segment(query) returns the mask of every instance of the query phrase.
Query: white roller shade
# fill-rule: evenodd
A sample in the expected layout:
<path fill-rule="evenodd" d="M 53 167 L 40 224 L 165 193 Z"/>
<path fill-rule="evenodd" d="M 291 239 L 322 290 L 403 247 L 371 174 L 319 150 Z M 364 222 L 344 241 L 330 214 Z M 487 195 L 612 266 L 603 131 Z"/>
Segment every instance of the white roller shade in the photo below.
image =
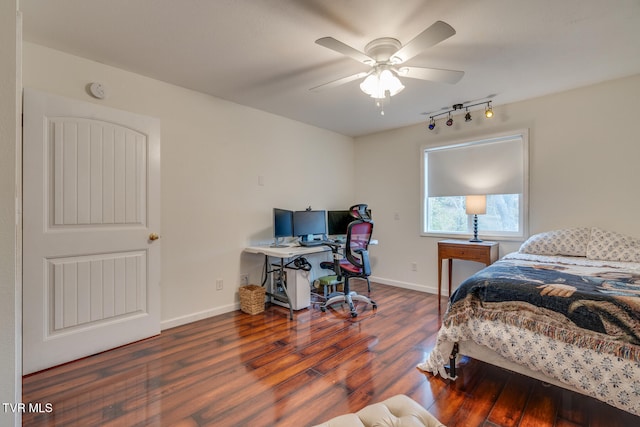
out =
<path fill-rule="evenodd" d="M 428 197 L 461 196 L 479 194 L 523 194 L 525 167 L 524 162 L 526 158 L 524 154 L 525 147 L 524 138 L 520 135 L 472 143 L 425 150 L 425 164 L 427 168 L 428 190 Z"/>

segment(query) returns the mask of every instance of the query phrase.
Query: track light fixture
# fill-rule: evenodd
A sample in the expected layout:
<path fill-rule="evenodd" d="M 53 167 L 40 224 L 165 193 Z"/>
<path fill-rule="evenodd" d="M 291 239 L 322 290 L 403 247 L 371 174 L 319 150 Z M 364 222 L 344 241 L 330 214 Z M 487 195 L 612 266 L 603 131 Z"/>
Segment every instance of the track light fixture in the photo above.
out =
<path fill-rule="evenodd" d="M 453 119 L 452 114 L 459 110 L 465 109 L 466 112 L 464 117 L 466 122 L 472 121 L 471 113 L 469 112 L 469 108 L 480 105 L 486 105 L 485 112 L 485 117 L 489 118 L 493 117 L 493 112 L 491 104 L 491 101 L 482 102 L 468 105 L 458 104 L 454 104 L 451 109 L 440 113 L 429 116 L 430 119 L 428 127 L 429 130 L 434 130 L 436 126 L 436 122 L 435 119 L 440 116 L 447 114 L 449 119 L 445 122 L 448 127 L 453 126 Z"/>

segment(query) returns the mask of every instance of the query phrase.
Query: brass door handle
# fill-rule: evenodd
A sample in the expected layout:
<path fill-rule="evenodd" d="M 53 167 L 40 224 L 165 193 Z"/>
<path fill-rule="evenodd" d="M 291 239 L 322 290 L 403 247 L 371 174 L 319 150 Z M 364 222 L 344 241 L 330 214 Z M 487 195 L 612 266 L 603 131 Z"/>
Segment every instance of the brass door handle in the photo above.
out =
<path fill-rule="evenodd" d="M 148 238 L 150 241 L 154 241 L 159 239 L 161 237 L 156 233 L 151 233 Z"/>

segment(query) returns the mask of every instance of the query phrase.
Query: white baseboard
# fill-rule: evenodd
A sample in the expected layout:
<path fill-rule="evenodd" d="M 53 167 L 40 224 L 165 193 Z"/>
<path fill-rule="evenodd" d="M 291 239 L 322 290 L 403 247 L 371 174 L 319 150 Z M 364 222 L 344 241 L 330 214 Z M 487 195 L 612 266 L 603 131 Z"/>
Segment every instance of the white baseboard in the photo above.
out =
<path fill-rule="evenodd" d="M 434 286 L 429 286 L 410 282 L 406 282 L 389 279 L 384 278 L 375 276 L 369 276 L 370 281 L 392 286 L 413 290 L 426 293 L 437 294 L 437 288 Z"/>
<path fill-rule="evenodd" d="M 190 323 L 207 318 L 241 309 L 239 303 L 229 305 L 215 308 L 170 319 L 161 321 L 161 330 L 163 330 L 179 326 Z"/>

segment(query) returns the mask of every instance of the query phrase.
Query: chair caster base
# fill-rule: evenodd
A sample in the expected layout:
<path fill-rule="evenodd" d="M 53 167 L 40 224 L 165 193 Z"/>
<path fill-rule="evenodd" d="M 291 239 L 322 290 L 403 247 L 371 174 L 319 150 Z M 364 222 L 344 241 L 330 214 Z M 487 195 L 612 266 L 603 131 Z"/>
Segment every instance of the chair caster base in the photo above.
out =
<path fill-rule="evenodd" d="M 358 313 L 354 301 L 359 301 L 371 305 L 373 310 L 377 309 L 377 304 L 369 298 L 365 296 L 357 294 L 356 292 L 350 292 L 345 295 L 344 293 L 338 293 L 330 295 L 330 298 L 321 305 L 320 304 L 320 308 L 322 312 L 326 312 L 327 308 L 328 307 L 338 303 L 343 304 L 347 304 L 349 312 L 351 318 L 354 318 L 358 316 Z"/>

